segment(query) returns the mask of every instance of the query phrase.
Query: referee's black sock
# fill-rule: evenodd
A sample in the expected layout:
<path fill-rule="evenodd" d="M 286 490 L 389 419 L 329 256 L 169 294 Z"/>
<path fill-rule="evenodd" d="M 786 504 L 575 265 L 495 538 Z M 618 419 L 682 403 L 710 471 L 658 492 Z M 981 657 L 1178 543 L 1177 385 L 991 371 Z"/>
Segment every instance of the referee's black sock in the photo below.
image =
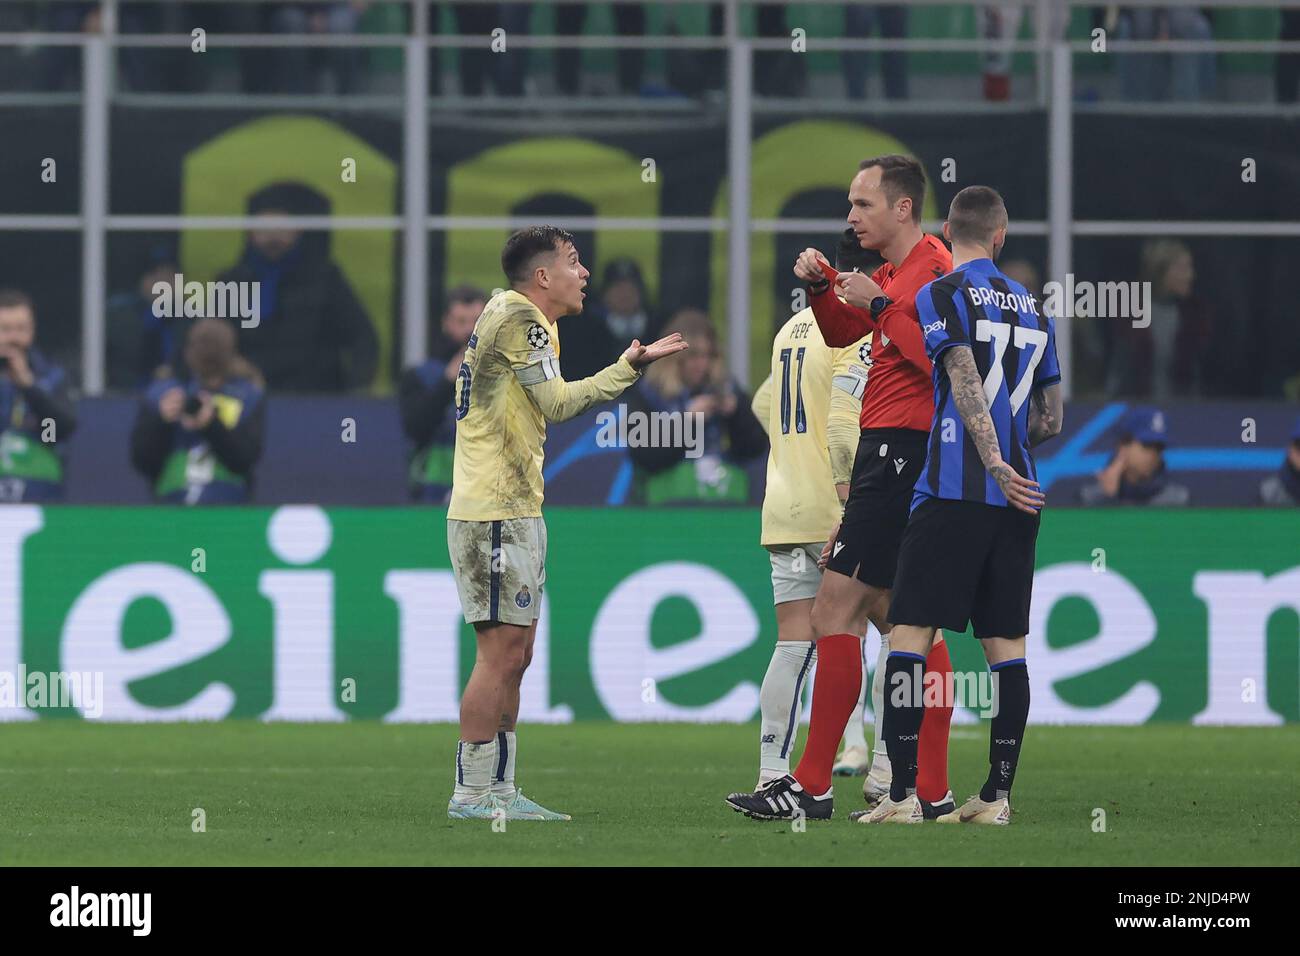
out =
<path fill-rule="evenodd" d="M 987 779 L 980 793 L 980 798 L 987 802 L 1008 797 L 1012 786 L 1025 730 L 1030 701 L 1030 688 L 1026 663 L 1023 657 L 991 665 L 990 670 L 995 676 L 995 714 L 991 719 L 989 756 L 990 768 Z"/>
<path fill-rule="evenodd" d="M 915 792 L 919 735 L 924 714 L 923 697 L 924 655 L 892 650 L 887 657 L 885 676 L 883 725 L 887 752 L 892 768 L 890 800 L 898 801 Z"/>

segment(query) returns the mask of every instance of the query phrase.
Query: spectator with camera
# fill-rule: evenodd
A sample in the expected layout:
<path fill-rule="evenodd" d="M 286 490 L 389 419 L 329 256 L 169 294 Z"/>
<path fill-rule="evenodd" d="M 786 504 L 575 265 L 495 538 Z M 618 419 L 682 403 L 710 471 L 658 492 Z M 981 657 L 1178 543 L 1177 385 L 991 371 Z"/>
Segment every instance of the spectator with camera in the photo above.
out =
<path fill-rule="evenodd" d="M 1120 440 L 1110 461 L 1091 483 L 1080 490 L 1080 503 L 1090 506 L 1113 505 L 1140 505 L 1158 507 L 1187 506 L 1191 501 L 1188 487 L 1170 481 L 1167 473 L 1164 453 L 1168 443 L 1167 429 L 1164 412 L 1153 408 L 1135 408 L 1121 422 Z"/>
<path fill-rule="evenodd" d="M 680 420 L 682 442 L 655 445 L 629 442 L 629 453 L 633 463 L 635 494 L 643 504 L 742 504 L 748 501 L 750 483 L 742 465 L 767 451 L 767 435 L 751 409 L 750 397 L 728 374 L 713 324 L 703 311 L 689 307 L 678 312 L 663 330 L 663 336 L 678 332 L 691 344 L 689 350 L 653 364 L 636 387 L 628 392 L 628 419 L 635 415 L 643 422 Z"/>
<path fill-rule="evenodd" d="M 1287 507 L 1300 505 L 1300 419 L 1297 419 L 1292 429 L 1285 457 L 1278 471 L 1264 479 L 1261 483 L 1259 489 L 1260 502 L 1265 505 Z"/>
<path fill-rule="evenodd" d="M 439 341 L 433 345 L 431 358 L 405 372 L 399 385 L 399 405 L 403 430 L 414 447 L 408 474 L 412 500 L 419 502 L 444 505 L 449 499 L 452 482 L 456 416 L 454 398 L 455 384 L 466 346 L 487 300 L 486 293 L 474 286 L 462 285 L 449 292 L 440 325 Z"/>
<path fill-rule="evenodd" d="M 150 481 L 158 502 L 180 504 L 238 504 L 250 501 L 254 469 L 262 453 L 265 395 L 260 372 L 237 353 L 234 327 L 222 319 L 204 318 L 190 326 L 179 367 L 163 366 L 142 400 L 131 436 L 132 465 Z"/>
<path fill-rule="evenodd" d="M 64 465 L 60 442 L 65 442 L 76 428 L 76 417 L 65 371 L 35 347 L 35 310 L 31 297 L 19 290 L 0 290 L 0 447 L 0 502 L 39 502 L 63 499 Z"/>

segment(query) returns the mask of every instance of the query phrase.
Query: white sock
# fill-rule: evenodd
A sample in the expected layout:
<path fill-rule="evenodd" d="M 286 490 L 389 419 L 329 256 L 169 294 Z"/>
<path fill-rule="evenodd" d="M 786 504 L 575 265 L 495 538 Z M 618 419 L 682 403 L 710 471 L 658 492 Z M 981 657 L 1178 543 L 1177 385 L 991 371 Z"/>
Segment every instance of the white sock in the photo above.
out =
<path fill-rule="evenodd" d="M 883 732 L 885 675 L 887 660 L 890 648 L 888 635 L 883 635 L 878 656 L 876 669 L 872 683 L 872 703 L 874 718 L 874 733 L 875 745 L 872 768 L 879 773 L 892 774 Z"/>
<path fill-rule="evenodd" d="M 502 731 L 497 733 L 497 758 L 492 770 L 491 790 L 497 795 L 509 798 L 515 794 L 516 733 Z"/>
<path fill-rule="evenodd" d="M 783 641 L 776 644 L 760 692 L 761 721 L 760 756 L 760 784 L 788 773 L 790 757 L 797 734 L 803 687 L 816 658 L 816 643 L 807 641 Z"/>
<path fill-rule="evenodd" d="M 481 743 L 473 743 L 462 741 L 458 744 L 456 763 L 456 783 L 453 797 L 458 800 L 468 800 L 481 797 L 489 791 L 497 762 L 497 738 Z"/>
<path fill-rule="evenodd" d="M 865 752 L 868 748 L 864 731 L 864 715 L 868 673 L 864 659 L 862 671 L 862 681 L 857 702 L 846 724 L 843 735 L 844 749 L 856 748 Z M 860 638 L 860 655 L 865 653 L 865 638 Z"/>

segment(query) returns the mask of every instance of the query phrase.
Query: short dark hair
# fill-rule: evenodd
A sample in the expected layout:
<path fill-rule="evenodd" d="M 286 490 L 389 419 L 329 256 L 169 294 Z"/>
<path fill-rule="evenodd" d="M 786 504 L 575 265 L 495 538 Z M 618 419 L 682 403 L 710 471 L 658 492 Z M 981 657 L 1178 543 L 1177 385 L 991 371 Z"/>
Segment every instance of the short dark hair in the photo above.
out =
<path fill-rule="evenodd" d="M 835 269 L 841 272 L 849 272 L 855 269 L 864 273 L 873 273 L 883 260 L 876 251 L 863 249 L 852 227 L 847 227 L 841 235 L 835 252 Z"/>
<path fill-rule="evenodd" d="M 912 200 L 912 217 L 914 222 L 920 223 L 927 182 L 923 165 L 915 158 L 899 154 L 888 154 L 867 159 L 860 164 L 859 171 L 875 167 L 881 168 L 881 184 L 890 205 L 905 197 Z"/>
<path fill-rule="evenodd" d="M 8 308 L 25 307 L 34 313 L 35 311 L 33 302 L 30 296 L 26 293 L 22 291 L 14 289 L 0 289 L 0 308 Z"/>
<path fill-rule="evenodd" d="M 1007 225 L 1008 217 L 1003 199 L 997 191 L 990 187 L 977 185 L 964 188 L 957 193 L 951 204 L 948 216 L 950 240 L 955 243 L 976 243 L 989 246 L 996 231 Z"/>
<path fill-rule="evenodd" d="M 512 284 L 525 283 L 530 277 L 533 261 L 538 255 L 555 251 L 567 243 L 572 243 L 574 238 L 572 234 L 558 227 L 545 225 L 527 227 L 517 231 L 508 238 L 501 255 L 502 270 Z"/>
<path fill-rule="evenodd" d="M 461 284 L 454 287 L 446 293 L 444 303 L 444 312 L 448 311 L 453 305 L 480 302 L 486 303 L 488 296 L 482 289 L 471 284 Z"/>

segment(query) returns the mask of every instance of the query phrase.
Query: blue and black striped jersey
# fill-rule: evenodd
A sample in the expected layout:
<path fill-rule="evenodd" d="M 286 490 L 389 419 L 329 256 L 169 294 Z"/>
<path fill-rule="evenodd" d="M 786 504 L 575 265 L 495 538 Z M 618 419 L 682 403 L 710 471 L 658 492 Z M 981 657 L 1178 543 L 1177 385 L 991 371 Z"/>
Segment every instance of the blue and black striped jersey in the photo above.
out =
<path fill-rule="evenodd" d="M 1018 283 L 1001 273 L 991 259 L 975 259 L 921 288 L 916 299 L 919 321 L 933 368 L 935 411 L 930 433 L 926 463 L 914 489 L 913 508 L 926 497 L 966 500 L 1006 507 L 1008 502 L 994 479 L 988 475 L 954 403 L 942 353 L 952 346 L 970 346 L 983 384 L 1003 459 L 1018 473 L 1036 481 L 1036 470 L 1029 446 L 1027 430 L 1030 392 L 1060 380 L 1053 319 L 1041 311 L 1037 299 Z"/>

